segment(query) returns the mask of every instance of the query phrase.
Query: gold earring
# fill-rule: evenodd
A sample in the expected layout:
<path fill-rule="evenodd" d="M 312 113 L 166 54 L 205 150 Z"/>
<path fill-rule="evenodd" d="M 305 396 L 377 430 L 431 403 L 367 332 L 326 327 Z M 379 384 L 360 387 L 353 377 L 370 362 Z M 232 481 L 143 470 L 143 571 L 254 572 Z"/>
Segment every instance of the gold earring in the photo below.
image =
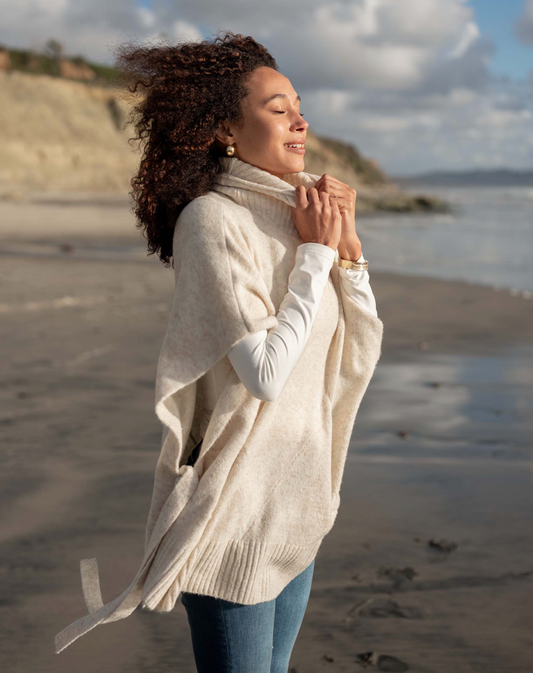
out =
<path fill-rule="evenodd" d="M 235 147 L 231 145 L 227 145 L 229 146 L 226 146 L 226 153 L 228 156 L 232 156 L 233 155 L 235 151 Z"/>

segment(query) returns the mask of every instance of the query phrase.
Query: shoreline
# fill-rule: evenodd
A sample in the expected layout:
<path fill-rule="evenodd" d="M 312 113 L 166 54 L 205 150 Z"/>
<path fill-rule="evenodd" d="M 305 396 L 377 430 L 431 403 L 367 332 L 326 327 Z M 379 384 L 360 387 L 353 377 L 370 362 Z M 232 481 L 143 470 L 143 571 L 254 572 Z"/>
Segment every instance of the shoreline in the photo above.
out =
<path fill-rule="evenodd" d="M 374 271 L 369 276 L 385 328 L 382 355 L 359 411 L 346 464 L 338 519 L 319 550 L 309 603 L 290 663 L 292 673 L 359 670 L 358 654 L 372 652 L 393 657 L 419 673 L 466 673 L 475 670 L 527 673 L 533 669 L 530 635 L 533 543 L 529 525 L 533 502 L 531 484 L 532 430 L 533 304 L 530 300 L 478 284 Z M 0 620 L 8 639 L 0 660 L 13 673 L 34 669 L 91 672 L 97 660 L 111 659 L 113 671 L 195 671 L 186 613 L 179 602 L 171 614 L 157 615 L 139 610 L 116 625 L 100 625 L 57 657 L 53 648 L 53 635 L 86 612 L 79 577 L 80 558 L 98 558 L 104 599 L 118 595 L 133 578 L 143 554 L 144 531 L 161 437 L 161 425 L 152 408 L 155 372 L 173 293 L 173 275 L 153 256 L 117 264 L 117 258 L 79 259 L 74 256 L 1 255 L 3 271 L 0 287 L 0 333 L 3 339 L 1 489 L 4 532 L 1 541 L 10 597 L 0 607 Z M 130 230 L 129 213 L 89 208 L 20 209 L 0 232 L 0 248 L 17 244 L 22 252 L 30 243 L 50 252 L 68 227 L 96 247 L 112 237 L 134 255 L 140 239 Z M 457 545 L 448 551 L 428 544 L 433 538 Z M 18 222 L 16 240 L 9 234 Z"/>
<path fill-rule="evenodd" d="M 417 350 L 420 342 L 427 344 L 427 349 L 462 354 L 489 354 L 496 349 L 533 343 L 533 301 L 504 289 L 495 289 L 487 285 L 456 280 L 446 280 L 430 277 L 375 271 L 371 273 L 371 285 L 377 301 L 378 316 L 386 316 L 383 354 L 390 357 L 397 351 Z"/>

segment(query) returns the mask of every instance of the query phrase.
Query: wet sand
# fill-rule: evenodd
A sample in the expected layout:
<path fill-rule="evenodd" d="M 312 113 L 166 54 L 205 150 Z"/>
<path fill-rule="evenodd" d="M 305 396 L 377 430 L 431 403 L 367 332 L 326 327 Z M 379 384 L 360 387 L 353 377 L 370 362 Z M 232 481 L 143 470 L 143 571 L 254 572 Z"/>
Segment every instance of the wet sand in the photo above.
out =
<path fill-rule="evenodd" d="M 533 301 L 482 286 L 370 271 L 371 281 L 385 329 L 383 355 L 359 412 L 346 467 L 337 522 L 319 550 L 309 604 L 291 661 L 291 672 L 375 670 L 407 670 L 431 673 L 483 671 L 530 673 L 533 668 L 533 566 L 531 462 L 533 427 Z M 98 558 L 104 603 L 123 591 L 136 573 L 143 555 L 144 530 L 162 429 L 153 409 L 153 384 L 173 286 L 172 271 L 147 254 L 123 199 L 110 197 L 99 200 L 57 195 L 32 203 L 0 203 L 0 332 L 2 340 L 1 405 L 1 632 L 0 665 L 13 673 L 32 670 L 76 673 L 195 671 L 185 610 L 179 600 L 173 613 L 163 615 L 137 610 L 125 620 L 99 626 L 58 655 L 54 653 L 53 635 L 86 612 L 79 575 L 80 558 Z"/>

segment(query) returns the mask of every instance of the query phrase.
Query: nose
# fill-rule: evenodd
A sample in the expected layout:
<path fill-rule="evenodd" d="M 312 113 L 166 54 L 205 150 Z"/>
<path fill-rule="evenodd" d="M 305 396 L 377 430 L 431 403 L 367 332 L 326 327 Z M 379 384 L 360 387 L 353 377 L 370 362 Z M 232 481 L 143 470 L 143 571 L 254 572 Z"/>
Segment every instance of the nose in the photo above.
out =
<path fill-rule="evenodd" d="M 295 123 L 294 128 L 294 130 L 307 130 L 309 123 L 302 117 L 299 121 Z"/>

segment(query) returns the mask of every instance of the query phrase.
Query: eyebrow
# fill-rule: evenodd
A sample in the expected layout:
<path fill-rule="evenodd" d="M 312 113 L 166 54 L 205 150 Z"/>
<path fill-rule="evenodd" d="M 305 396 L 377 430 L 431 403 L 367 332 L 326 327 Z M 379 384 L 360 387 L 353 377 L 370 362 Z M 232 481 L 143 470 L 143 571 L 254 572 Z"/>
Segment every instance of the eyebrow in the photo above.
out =
<path fill-rule="evenodd" d="M 263 101 L 263 105 L 265 105 L 272 100 L 276 98 L 287 98 L 289 97 L 285 94 L 280 93 L 274 94 Z M 296 100 L 301 102 L 301 98 L 300 95 L 297 95 Z"/>

